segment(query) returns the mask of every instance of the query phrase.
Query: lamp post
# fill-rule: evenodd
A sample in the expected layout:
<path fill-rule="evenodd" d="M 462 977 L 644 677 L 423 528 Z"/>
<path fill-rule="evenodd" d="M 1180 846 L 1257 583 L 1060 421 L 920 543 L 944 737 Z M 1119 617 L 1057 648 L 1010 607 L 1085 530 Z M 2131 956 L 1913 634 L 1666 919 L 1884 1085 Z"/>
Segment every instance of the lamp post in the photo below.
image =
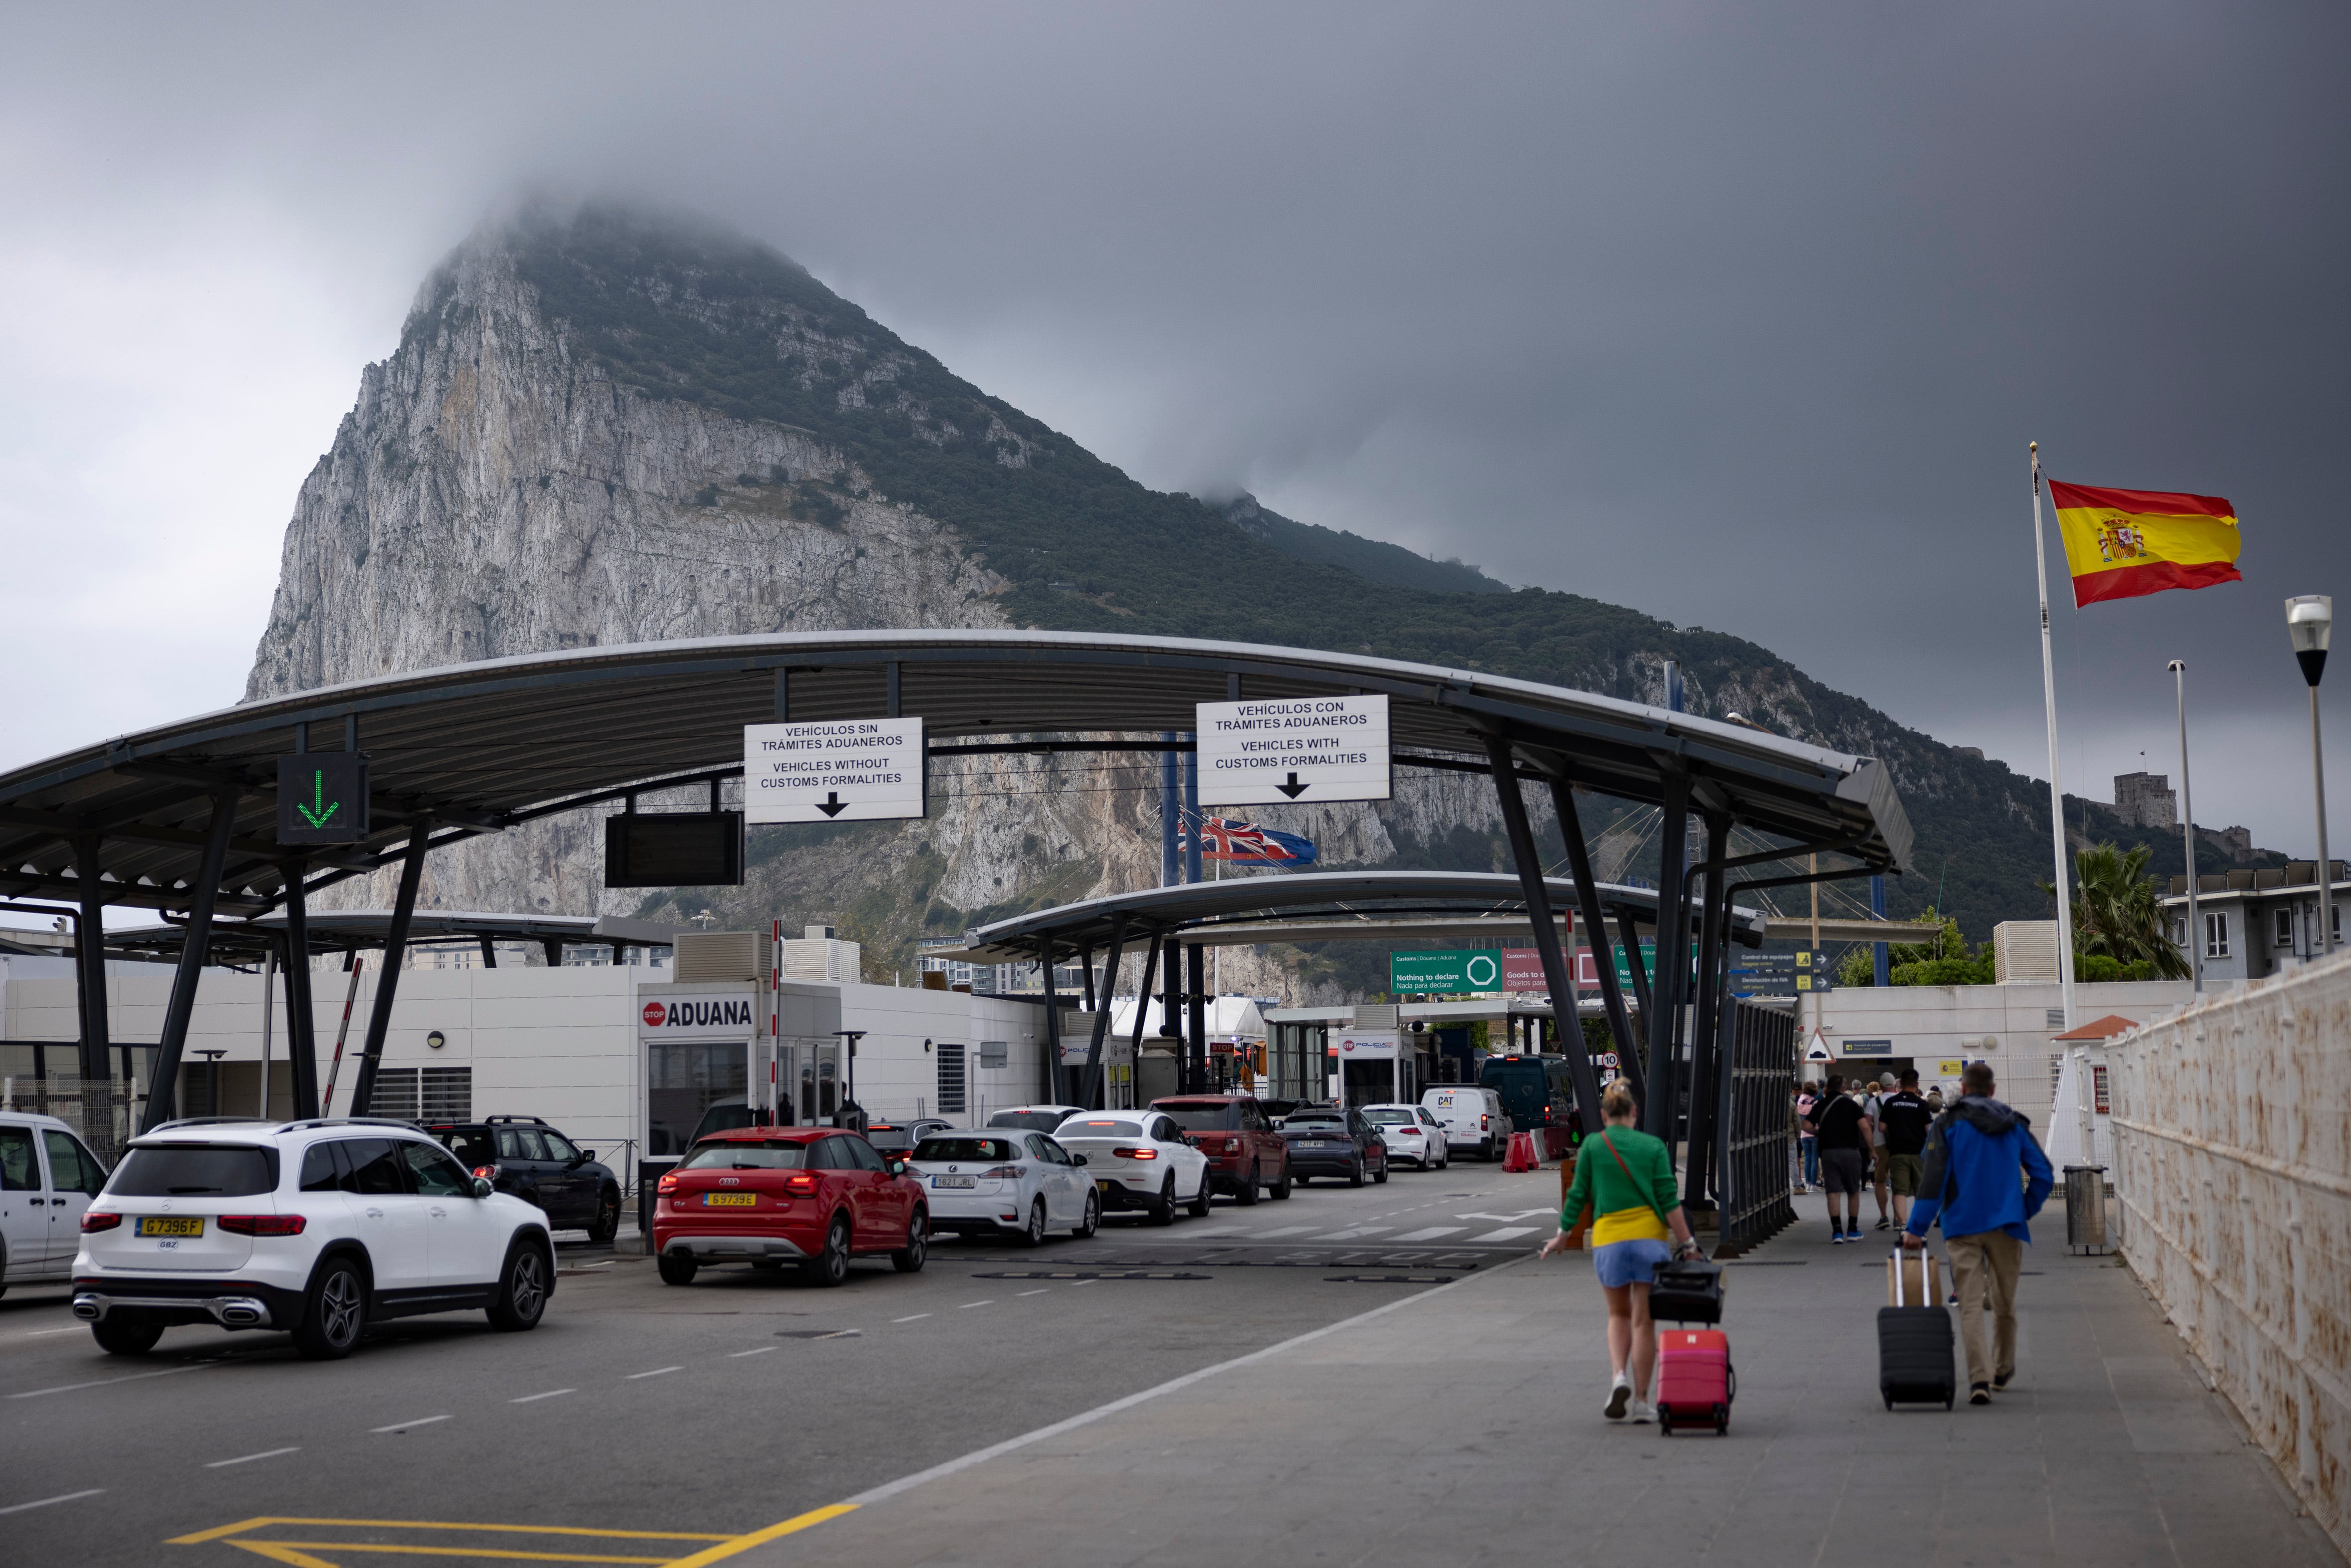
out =
<path fill-rule="evenodd" d="M 2175 674 L 2177 686 L 2180 758 L 2180 810 L 2183 836 L 2188 905 L 2186 932 L 2194 993 L 2200 995 L 2203 990 L 2201 936 L 2198 901 L 2198 884 L 2184 702 L 2184 660 L 2172 660 L 2167 668 Z"/>
<path fill-rule="evenodd" d="M 2331 632 L 2331 597 L 2324 595 L 2302 595 L 2285 601 L 2289 635 L 2308 685 L 2315 800 L 2317 842 L 2318 928 L 2314 946 L 2318 956 L 2324 958 L 2332 947 L 2331 895 L 2331 863 L 2328 858 L 2319 710 L 2317 694 Z"/>

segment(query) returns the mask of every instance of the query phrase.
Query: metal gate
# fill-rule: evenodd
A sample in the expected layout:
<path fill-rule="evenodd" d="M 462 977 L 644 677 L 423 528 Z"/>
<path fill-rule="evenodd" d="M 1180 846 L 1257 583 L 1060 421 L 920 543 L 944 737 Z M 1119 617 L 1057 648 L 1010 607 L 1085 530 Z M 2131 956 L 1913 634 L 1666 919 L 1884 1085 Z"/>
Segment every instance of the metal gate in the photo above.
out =
<path fill-rule="evenodd" d="M 1733 1256 L 1756 1245 L 1793 1221 L 1789 1155 L 1796 1067 L 1796 1030 L 1792 1011 L 1763 1006 L 1738 998 L 1724 1079 L 1728 1114 L 1720 1128 L 1719 1168 L 1723 1174 L 1719 1256 Z"/>

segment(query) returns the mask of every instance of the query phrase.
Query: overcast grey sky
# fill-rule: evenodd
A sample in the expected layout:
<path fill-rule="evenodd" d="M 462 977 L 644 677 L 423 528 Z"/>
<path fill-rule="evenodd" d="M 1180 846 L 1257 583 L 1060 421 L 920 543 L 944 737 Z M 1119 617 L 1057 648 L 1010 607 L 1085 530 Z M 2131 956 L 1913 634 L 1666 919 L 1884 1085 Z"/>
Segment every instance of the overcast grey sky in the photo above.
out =
<path fill-rule="evenodd" d="M 913 341 L 1155 486 L 1254 493 L 1280 511 L 1751 639 L 1927 731 L 2046 777 L 2024 443 L 2074 482 L 2224 494 L 2242 516 L 2244 583 L 2072 611 L 2052 538 L 2067 787 L 2103 799 L 2118 770 L 2176 771 L 2168 658 L 2189 660 L 2199 819 L 2307 854 L 2312 818 L 2303 692 L 2282 627 L 2285 594 L 2350 591 L 2344 377 L 2351 349 L 2351 21 L 2343 6 L 2138 4 L 2060 6 L 597 6 L 19 8 L 0 75 L 0 604 L 16 657 L 0 767 L 235 698 L 263 624 L 294 491 L 352 401 L 361 364 L 388 353 L 422 275 L 494 204 L 533 184 L 682 201 L 770 239 Z M 2351 798 L 2351 668 L 2337 670 L 2331 753 L 2337 804 Z"/>

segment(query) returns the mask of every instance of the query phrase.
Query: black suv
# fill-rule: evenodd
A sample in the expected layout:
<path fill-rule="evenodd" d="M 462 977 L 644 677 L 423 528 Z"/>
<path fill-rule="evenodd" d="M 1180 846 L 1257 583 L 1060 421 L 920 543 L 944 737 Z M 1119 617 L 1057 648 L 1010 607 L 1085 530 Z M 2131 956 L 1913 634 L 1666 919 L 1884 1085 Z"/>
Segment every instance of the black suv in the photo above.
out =
<path fill-rule="evenodd" d="M 532 1116 L 493 1116 L 473 1123 L 419 1124 L 446 1145 L 475 1176 L 489 1179 L 496 1190 L 517 1196 L 545 1211 L 551 1229 L 586 1228 L 592 1242 L 610 1242 L 618 1231 L 621 1199 L 620 1183 L 610 1169 L 595 1160 L 593 1151 L 578 1147 L 541 1119 Z"/>

